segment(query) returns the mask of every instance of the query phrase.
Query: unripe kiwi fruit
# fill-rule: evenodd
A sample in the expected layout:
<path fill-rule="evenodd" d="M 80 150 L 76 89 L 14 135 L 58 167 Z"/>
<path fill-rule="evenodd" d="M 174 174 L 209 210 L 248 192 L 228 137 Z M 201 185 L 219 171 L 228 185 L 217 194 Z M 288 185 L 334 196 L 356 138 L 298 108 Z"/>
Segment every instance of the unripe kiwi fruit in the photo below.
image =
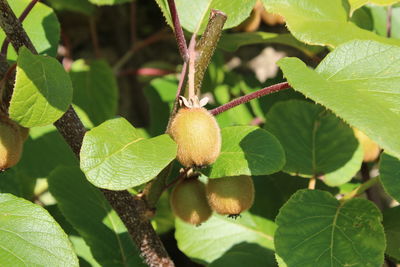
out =
<path fill-rule="evenodd" d="M 207 201 L 206 196 L 205 189 L 205 185 L 196 178 L 187 178 L 177 184 L 172 192 L 170 199 L 170 203 L 173 213 L 182 220 L 186 222 L 194 225 L 198 225 L 206 221 L 211 215 L 212 211 Z"/>
<path fill-rule="evenodd" d="M 6 115 L 0 114 L 0 171 L 4 170 L 13 166 L 17 164 L 20 159 L 22 152 L 23 141 L 21 137 L 21 132 L 20 134 L 19 126 L 14 122 L 10 120 Z"/>
<path fill-rule="evenodd" d="M 361 131 L 355 128 L 353 128 L 354 133 L 359 142 L 362 145 L 364 152 L 363 162 L 372 162 L 376 160 L 379 156 L 380 152 L 380 149 L 378 145 L 365 134 Z"/>
<path fill-rule="evenodd" d="M 242 212 L 248 209 L 253 205 L 255 192 L 254 187 L 253 181 L 251 177 L 243 175 L 243 176 L 226 177 L 222 178 L 213 179 L 209 179 L 206 189 L 207 197 L 209 204 L 214 211 L 220 214 L 227 215 L 238 215 Z"/>
<path fill-rule="evenodd" d="M 206 109 L 198 107 L 190 108 L 185 108 L 180 109 L 172 120 L 168 130 L 168 132 L 178 145 L 177 159 L 184 167 L 202 167 L 212 164 L 216 160 L 220 153 L 221 143 L 220 129 L 215 119 Z"/>

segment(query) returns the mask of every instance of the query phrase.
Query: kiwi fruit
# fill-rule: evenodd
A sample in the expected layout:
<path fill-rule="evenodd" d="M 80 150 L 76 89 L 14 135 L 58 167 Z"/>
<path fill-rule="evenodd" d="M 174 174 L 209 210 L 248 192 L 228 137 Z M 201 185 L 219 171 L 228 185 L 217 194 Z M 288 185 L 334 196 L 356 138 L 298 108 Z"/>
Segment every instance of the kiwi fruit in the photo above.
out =
<path fill-rule="evenodd" d="M 21 158 L 23 143 L 20 130 L 18 125 L 6 116 L 0 113 L 0 171 L 10 168 L 17 164 Z"/>
<path fill-rule="evenodd" d="M 219 214 L 228 215 L 234 217 L 239 214 L 248 209 L 253 205 L 255 192 L 252 177 L 243 175 L 242 176 L 224 177 L 223 178 L 209 179 L 206 189 L 207 199 L 209 204 L 212 209 Z"/>
<path fill-rule="evenodd" d="M 212 215 L 212 211 L 207 201 L 205 191 L 205 185 L 196 178 L 187 178 L 177 184 L 172 192 L 170 199 L 170 203 L 173 213 L 183 221 L 187 223 L 195 225 L 199 225 L 207 220 Z"/>
<path fill-rule="evenodd" d="M 220 153 L 221 145 L 221 140 L 220 129 L 213 115 L 212 115 L 204 108 L 199 107 L 189 108 L 184 107 L 179 110 L 172 120 L 168 130 L 168 132 L 178 145 L 177 159 L 184 167 L 203 167 L 212 164 L 216 160 Z"/>

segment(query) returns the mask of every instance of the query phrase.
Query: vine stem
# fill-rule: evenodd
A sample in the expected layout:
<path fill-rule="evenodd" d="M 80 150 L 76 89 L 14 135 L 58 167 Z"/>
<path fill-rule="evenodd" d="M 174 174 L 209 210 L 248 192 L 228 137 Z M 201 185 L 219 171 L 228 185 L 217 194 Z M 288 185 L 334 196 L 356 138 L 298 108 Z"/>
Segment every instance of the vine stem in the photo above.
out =
<path fill-rule="evenodd" d="M 226 111 L 239 105 L 248 102 L 252 100 L 272 93 L 290 88 L 290 86 L 287 82 L 284 82 L 266 87 L 257 91 L 243 96 L 235 99 L 229 102 L 214 109 L 210 110 L 210 113 L 214 116 Z"/>
<path fill-rule="evenodd" d="M 22 23 L 33 8 L 39 0 L 32 0 L 24 10 L 21 14 L 19 18 L 18 17 L 19 22 L 21 22 Z M 1 48 L 0 53 L 2 56 L 6 57 L 8 49 L 9 42 L 10 42 L 8 38 L 5 38 Z"/>
<path fill-rule="evenodd" d="M 168 4 L 172 20 L 175 36 L 180 54 L 184 62 L 186 62 L 189 60 L 189 56 L 187 44 L 184 35 L 183 30 L 181 26 L 177 10 L 176 9 L 175 1 L 173 0 L 168 0 Z"/>
<path fill-rule="evenodd" d="M 387 14 L 386 29 L 386 33 L 388 38 L 392 37 L 391 36 L 392 24 L 392 12 L 393 14 L 392 6 L 389 6 L 387 9 Z"/>
<path fill-rule="evenodd" d="M 374 185 L 380 181 L 380 177 L 378 176 L 375 177 L 367 180 L 367 181 L 360 185 L 352 191 L 341 198 L 341 201 L 345 201 L 358 196 L 365 192 L 367 190 Z"/>
<path fill-rule="evenodd" d="M 163 245 L 159 237 L 150 223 L 148 215 L 149 210 L 146 202 L 142 199 L 133 196 L 126 190 L 118 191 L 102 190 L 103 194 L 107 200 L 119 216 L 126 227 L 130 236 L 137 246 L 146 263 L 151 267 L 173 267 L 174 265 Z M 22 26 L 21 22 L 18 20 L 8 4 L 7 0 L 0 0 L 0 25 L 17 52 L 21 46 L 26 46 L 32 53 L 37 54 L 37 52 Z M 60 119 L 54 123 L 54 124 L 72 150 L 79 160 L 80 149 L 82 145 L 83 138 L 86 131 L 81 121 L 71 105 Z"/>

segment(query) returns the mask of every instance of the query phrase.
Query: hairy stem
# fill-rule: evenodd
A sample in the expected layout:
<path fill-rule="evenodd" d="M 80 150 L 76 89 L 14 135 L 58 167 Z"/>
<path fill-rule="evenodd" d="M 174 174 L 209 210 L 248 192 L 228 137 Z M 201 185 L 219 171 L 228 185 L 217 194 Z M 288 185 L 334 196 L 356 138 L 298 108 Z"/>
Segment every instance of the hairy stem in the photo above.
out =
<path fill-rule="evenodd" d="M 105 197 L 111 205 L 116 211 L 126 227 L 132 239 L 138 247 L 146 263 L 150 266 L 155 267 L 164 266 L 169 267 L 175 265 L 169 257 L 160 239 L 153 229 L 148 216 L 148 210 L 146 202 L 142 199 L 133 197 L 127 190 L 119 191 L 102 190 Z M 10 8 L 6 0 L 0 0 L 0 25 L 17 52 L 21 46 L 25 46 L 30 49 L 33 53 L 37 53 L 20 22 Z M 71 105 L 67 112 L 54 124 L 57 128 L 78 158 L 84 135 L 86 130 Z"/>
<path fill-rule="evenodd" d="M 200 95 L 202 82 L 206 70 L 208 66 L 215 51 L 216 47 L 221 35 L 223 27 L 227 18 L 227 17 L 223 12 L 216 10 L 212 10 L 210 16 L 208 23 L 205 30 L 200 39 L 197 43 L 195 48 L 197 56 L 195 62 L 195 77 L 194 81 L 195 87 L 195 93 L 198 97 Z M 188 95 L 188 87 L 187 85 L 185 95 Z"/>
<path fill-rule="evenodd" d="M 284 82 L 277 84 L 264 88 L 252 93 L 243 96 L 235 99 L 221 106 L 214 109 L 210 110 L 210 113 L 215 116 L 216 115 L 226 111 L 241 104 L 248 102 L 252 100 L 272 93 L 290 88 L 290 86 L 287 82 Z"/>
<path fill-rule="evenodd" d="M 184 62 L 187 62 L 189 58 L 187 45 L 181 25 L 174 0 L 168 0 L 168 4 L 173 24 L 175 36 L 180 54 Z"/>

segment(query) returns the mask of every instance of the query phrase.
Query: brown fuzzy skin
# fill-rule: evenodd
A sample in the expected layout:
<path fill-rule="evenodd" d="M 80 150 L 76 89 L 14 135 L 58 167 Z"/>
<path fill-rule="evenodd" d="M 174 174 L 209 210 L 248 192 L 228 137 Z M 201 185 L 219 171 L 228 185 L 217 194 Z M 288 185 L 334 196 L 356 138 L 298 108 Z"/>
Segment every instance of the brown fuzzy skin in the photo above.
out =
<path fill-rule="evenodd" d="M 209 179 L 206 189 L 208 202 L 213 210 L 218 213 L 224 215 L 237 215 L 244 211 L 248 209 L 253 205 L 255 192 L 253 181 L 250 176 L 238 176 L 234 177 L 227 177 L 215 179 Z"/>
<path fill-rule="evenodd" d="M 190 179 L 186 179 L 179 183 L 174 189 L 171 195 L 170 202 L 171 207 L 175 215 L 184 221 L 190 224 L 198 225 L 206 221 L 212 215 L 212 211 L 208 204 L 206 197 L 205 189 L 205 185 L 198 180 L 192 178 Z"/>
<path fill-rule="evenodd" d="M 202 167 L 212 164 L 216 160 L 220 153 L 221 147 L 221 140 L 220 129 L 214 117 L 204 108 L 181 108 L 173 119 L 168 130 L 168 132 L 178 145 L 177 159 L 184 167 Z"/>
<path fill-rule="evenodd" d="M 18 129 L 19 127 L 20 137 L 21 135 L 21 140 L 24 142 L 28 139 L 29 135 L 29 133 L 30 129 L 28 128 L 24 128 L 26 127 L 19 126 Z"/>
<path fill-rule="evenodd" d="M 21 157 L 22 152 L 23 140 L 21 139 L 21 135 L 17 124 L 12 121 L 7 117 L 3 115 L 0 115 L 0 171 L 7 169 L 16 165 L 19 161 Z"/>

